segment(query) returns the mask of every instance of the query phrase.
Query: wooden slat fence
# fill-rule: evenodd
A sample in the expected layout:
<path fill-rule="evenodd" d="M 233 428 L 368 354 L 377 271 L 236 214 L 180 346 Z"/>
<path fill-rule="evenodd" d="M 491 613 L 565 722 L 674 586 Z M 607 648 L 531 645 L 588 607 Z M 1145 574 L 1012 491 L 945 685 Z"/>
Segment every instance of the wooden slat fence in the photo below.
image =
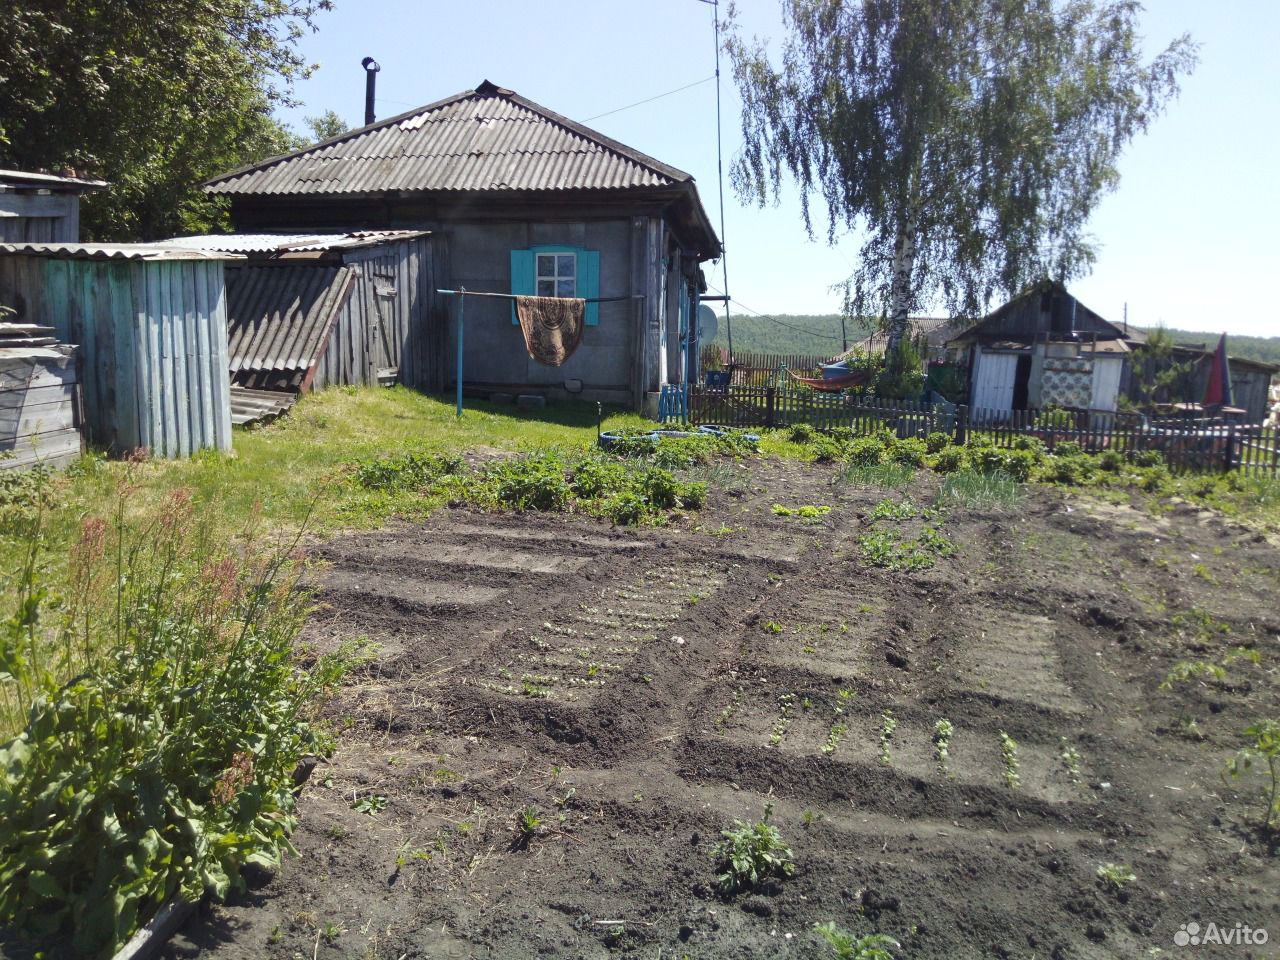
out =
<path fill-rule="evenodd" d="M 797 354 L 778 354 L 743 351 L 735 351 L 732 358 L 732 383 L 736 385 L 768 386 L 779 367 L 784 366 L 794 372 L 807 376 L 821 364 L 830 362 L 832 356 L 824 356 Z M 727 352 L 713 345 L 705 345 L 702 350 L 702 370 L 727 363 Z"/>
<path fill-rule="evenodd" d="M 682 386 L 679 401 L 666 403 L 663 419 L 744 428 L 778 428 L 804 422 L 819 430 L 849 429 L 860 435 L 887 429 L 898 436 L 925 436 L 936 431 L 946 432 L 961 444 L 979 438 L 1001 447 L 1012 447 L 1024 436 L 1040 440 L 1051 452 L 1064 443 L 1074 443 L 1087 452 L 1115 451 L 1131 457 L 1146 451 L 1158 452 L 1172 471 L 1238 470 L 1251 474 L 1280 478 L 1280 432 L 1276 427 L 1234 424 L 1211 420 L 1150 420 L 1139 415 L 1053 410 L 999 411 L 843 394 L 826 394 L 802 388 L 731 384 L 727 387 L 709 388 L 699 385 Z"/>

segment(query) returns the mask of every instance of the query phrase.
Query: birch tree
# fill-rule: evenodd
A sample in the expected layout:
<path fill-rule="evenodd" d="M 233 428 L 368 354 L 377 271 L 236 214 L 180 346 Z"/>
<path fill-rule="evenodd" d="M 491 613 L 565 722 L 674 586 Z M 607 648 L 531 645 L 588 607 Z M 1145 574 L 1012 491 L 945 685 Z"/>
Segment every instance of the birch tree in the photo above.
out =
<path fill-rule="evenodd" d="M 888 315 L 891 350 L 896 348 L 911 312 L 940 299 L 955 315 L 980 316 L 998 291 L 1010 295 L 1046 276 L 1063 282 L 1088 272 L 1096 254 L 1086 227 L 1091 210 L 1118 182 L 1117 162 L 1124 147 L 1161 113 L 1197 60 L 1196 47 L 1186 34 L 1175 39 L 1149 62 L 1142 57 L 1138 2 L 1128 0 L 782 0 L 786 36 L 777 66 L 763 40 L 745 38 L 731 4 L 725 45 L 743 101 L 743 148 L 731 169 L 733 187 L 743 200 L 776 202 L 785 177 L 793 177 L 800 188 L 805 226 L 813 236 L 812 202 L 826 205 L 829 244 L 848 229 L 864 236 L 858 267 L 844 283 L 846 310 L 857 315 Z"/>

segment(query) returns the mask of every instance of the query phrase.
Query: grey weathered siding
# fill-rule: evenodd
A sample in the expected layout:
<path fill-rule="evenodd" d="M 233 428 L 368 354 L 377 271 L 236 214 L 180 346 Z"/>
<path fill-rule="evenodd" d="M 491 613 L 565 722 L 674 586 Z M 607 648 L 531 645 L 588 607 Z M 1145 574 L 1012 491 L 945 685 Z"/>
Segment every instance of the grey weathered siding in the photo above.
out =
<path fill-rule="evenodd" d="M 585 328 L 582 344 L 562 367 L 546 367 L 528 357 L 519 325 L 513 323 L 511 301 L 486 298 L 466 299 L 463 384 L 476 390 L 528 390 L 546 393 L 562 392 L 566 381 L 581 380 L 583 395 L 630 402 L 636 356 L 636 325 L 642 301 L 628 298 L 646 291 L 637 288 L 632 267 L 635 250 L 630 219 L 559 223 L 511 222 L 433 225 L 433 241 L 445 236 L 447 245 L 438 243 L 435 253 L 443 286 L 481 292 L 511 293 L 511 251 L 542 245 L 562 244 L 600 252 L 599 298 L 622 297 L 627 299 L 599 304 L 599 324 Z M 440 340 L 444 383 L 455 383 L 457 298 L 450 297 L 436 314 L 435 336 Z"/>
<path fill-rule="evenodd" d="M 0 346 L 0 456 L 0 469 L 24 469 L 39 464 L 55 468 L 66 466 L 81 454 L 82 440 L 76 417 L 76 368 L 74 348 L 60 345 L 30 349 L 7 349 Z"/>
<path fill-rule="evenodd" d="M 311 386 L 316 389 L 335 384 L 377 384 L 381 369 L 395 368 L 399 382 L 418 387 L 439 388 L 432 383 L 428 341 L 429 317 L 433 299 L 431 238 L 424 237 L 343 252 L 343 263 L 358 271 L 356 286 L 337 319 L 319 363 Z"/>
<path fill-rule="evenodd" d="M 179 457 L 204 448 L 231 449 L 227 335 L 222 261 L 214 259 L 65 259 L 55 256 L 0 254 L 0 300 L 17 308 L 19 319 L 53 326 L 62 341 L 79 345 L 85 425 L 89 440 L 119 454 L 142 446 L 156 456 Z"/>
<path fill-rule="evenodd" d="M 0 190 L 0 243 L 54 243 L 77 242 L 79 238 L 79 196 L 75 193 L 40 194 L 35 192 L 15 192 Z"/>

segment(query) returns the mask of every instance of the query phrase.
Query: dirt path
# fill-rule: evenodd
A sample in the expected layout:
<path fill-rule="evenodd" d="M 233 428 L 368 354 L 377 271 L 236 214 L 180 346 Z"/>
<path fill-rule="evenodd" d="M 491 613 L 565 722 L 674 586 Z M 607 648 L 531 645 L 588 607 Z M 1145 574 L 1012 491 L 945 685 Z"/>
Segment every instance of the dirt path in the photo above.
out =
<path fill-rule="evenodd" d="M 168 957 L 743 957 L 830 957 L 811 927 L 828 919 L 860 935 L 878 929 L 902 941 L 901 958 L 1131 958 L 1178 951 L 1173 938 L 1184 923 L 1263 926 L 1280 943 L 1280 867 L 1241 821 L 1248 808 L 1218 776 L 1246 724 L 1279 711 L 1275 548 L 1194 513 L 1160 518 L 1039 493 L 1003 512 L 952 511 L 942 527 L 958 551 L 913 574 L 866 567 L 857 544 L 885 490 L 836 484 L 824 469 L 765 462 L 715 492 L 702 516 L 662 530 L 626 531 L 579 519 L 446 512 L 421 527 L 398 526 L 329 543 L 324 606 L 307 630 L 317 644 L 364 634 L 379 645 L 377 659 L 329 708 L 342 742 L 302 795 L 297 858 L 252 894 L 200 917 L 170 947 Z M 720 898 L 710 849 L 733 819 L 758 820 L 767 802 L 799 865 L 794 877 L 751 894 Z M 1157 690 L 1175 660 L 1205 658 L 1240 643 L 1260 651 L 1262 664 L 1233 663 L 1227 683 Z M 1138 878 L 1120 895 L 1103 891 L 1095 871 L 1106 862 L 1128 865 Z M 831 505 L 817 523 L 773 515 L 773 503 Z M 1017 741 L 1018 789 L 1006 786 L 1000 731 Z M 935 758 L 934 724 L 945 717 L 954 727 L 945 770 Z M 515 819 L 528 806 L 542 819 L 536 838 L 521 843 Z M 1270 956 L 1270 948 L 1201 948 L 1197 956 Z M 897 721 L 884 758 L 881 737 L 886 712 Z M 922 477 L 912 493 L 922 503 L 933 493 Z"/>

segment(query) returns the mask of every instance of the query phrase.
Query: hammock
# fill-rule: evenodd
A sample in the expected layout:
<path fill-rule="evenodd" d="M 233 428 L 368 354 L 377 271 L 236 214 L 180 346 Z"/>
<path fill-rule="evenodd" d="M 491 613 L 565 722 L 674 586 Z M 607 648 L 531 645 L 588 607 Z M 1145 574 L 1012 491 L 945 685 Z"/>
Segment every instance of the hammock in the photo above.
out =
<path fill-rule="evenodd" d="M 802 377 L 787 369 L 786 372 L 791 379 L 805 386 L 821 392 L 835 393 L 865 384 L 871 378 L 871 371 L 865 370 L 857 370 L 843 376 L 832 378 L 812 378 Z"/>

